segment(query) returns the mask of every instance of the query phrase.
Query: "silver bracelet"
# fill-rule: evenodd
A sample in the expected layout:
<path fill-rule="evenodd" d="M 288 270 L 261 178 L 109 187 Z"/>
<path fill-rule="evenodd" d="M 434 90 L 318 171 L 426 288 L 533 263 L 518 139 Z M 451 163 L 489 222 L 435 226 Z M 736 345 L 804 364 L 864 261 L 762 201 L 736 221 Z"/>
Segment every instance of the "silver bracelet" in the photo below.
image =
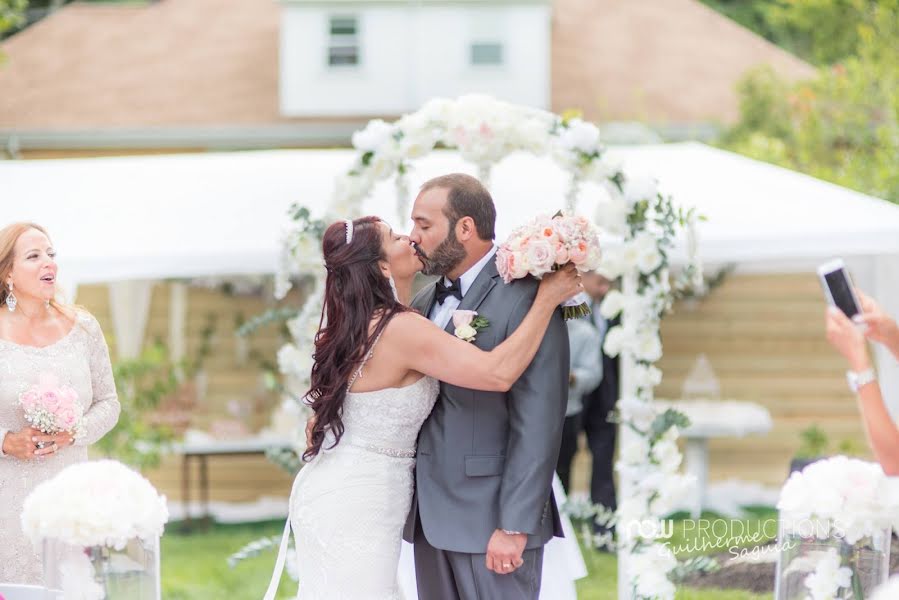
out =
<path fill-rule="evenodd" d="M 503 529 L 501 530 L 504 534 L 509 535 L 521 535 L 524 533 L 522 532 Z"/>

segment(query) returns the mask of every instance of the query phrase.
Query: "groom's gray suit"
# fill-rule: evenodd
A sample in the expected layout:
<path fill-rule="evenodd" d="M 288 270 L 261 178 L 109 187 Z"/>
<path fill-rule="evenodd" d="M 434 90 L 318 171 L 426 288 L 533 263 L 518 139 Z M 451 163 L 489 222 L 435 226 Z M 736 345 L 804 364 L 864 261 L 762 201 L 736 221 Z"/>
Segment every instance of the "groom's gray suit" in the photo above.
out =
<path fill-rule="evenodd" d="M 557 309 L 533 362 L 509 392 L 483 392 L 440 383 L 440 395 L 432 412 L 422 427 L 418 444 L 415 493 L 404 534 L 406 540 L 415 543 L 416 567 L 420 600 L 491 600 L 537 598 L 539 592 L 543 545 L 553 537 L 563 535 L 552 491 L 552 479 L 558 456 L 567 400 L 569 369 L 569 342 L 561 311 Z M 475 310 L 490 323 L 478 333 L 474 344 L 484 350 L 491 350 L 514 332 L 526 315 L 536 296 L 538 281 L 529 278 L 504 284 L 497 272 L 495 260 L 489 260 L 460 302 L 458 310 Z M 486 569 L 485 555 L 490 537 L 497 528 L 529 534 L 522 568 L 502 576 Z M 436 290 L 432 284 L 421 291 L 411 305 L 427 317 L 434 306 Z M 446 331 L 454 332 L 451 319 Z"/>

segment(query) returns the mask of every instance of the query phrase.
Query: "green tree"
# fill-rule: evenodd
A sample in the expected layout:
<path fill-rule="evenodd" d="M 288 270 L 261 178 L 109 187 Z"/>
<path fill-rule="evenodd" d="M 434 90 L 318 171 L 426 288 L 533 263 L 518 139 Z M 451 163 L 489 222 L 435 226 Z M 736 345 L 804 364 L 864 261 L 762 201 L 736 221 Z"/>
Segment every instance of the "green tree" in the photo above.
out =
<path fill-rule="evenodd" d="M 25 23 L 25 12 L 28 3 L 27 0 L 0 0 L 0 38 L 2 38 L 2 34 L 13 29 L 23 26 Z"/>
<path fill-rule="evenodd" d="M 787 84 L 766 67 L 750 72 L 740 83 L 741 118 L 723 137 L 723 144 L 730 149 L 899 203 L 899 200 L 899 104 L 899 0 L 864 2 L 857 0 L 809 0 L 789 3 L 802 6 L 789 23 L 816 23 L 809 8 L 824 4 L 856 6 L 858 20 L 852 28 L 856 37 L 850 44 L 846 38 L 835 39 L 831 50 L 820 49 L 821 56 L 839 56 L 851 47 L 850 53 L 832 65 L 821 67 L 814 80 Z M 831 19 L 843 13 L 832 12 Z"/>

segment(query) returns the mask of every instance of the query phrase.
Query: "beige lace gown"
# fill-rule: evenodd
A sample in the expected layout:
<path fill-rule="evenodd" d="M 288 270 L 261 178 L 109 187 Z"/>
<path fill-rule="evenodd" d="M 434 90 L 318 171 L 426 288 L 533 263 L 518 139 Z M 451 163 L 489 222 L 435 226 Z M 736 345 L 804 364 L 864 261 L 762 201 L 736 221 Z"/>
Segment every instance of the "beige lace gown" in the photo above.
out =
<path fill-rule="evenodd" d="M 87 459 L 87 446 L 97 441 L 116 424 L 120 410 L 107 346 L 98 322 L 90 314 L 79 312 L 76 324 L 65 337 L 46 347 L 24 346 L 0 339 L 0 430 L 18 431 L 27 425 L 18 402 L 19 394 L 37 382 L 40 375 L 46 373 L 56 376 L 60 384 L 70 386 L 76 390 L 85 410 L 85 436 L 73 446 L 61 449 L 55 456 L 25 461 L 10 457 L 0 457 L 0 582 L 40 584 L 42 579 L 41 555 L 21 531 L 20 515 L 24 499 L 36 485 L 50 478 L 67 466 Z"/>

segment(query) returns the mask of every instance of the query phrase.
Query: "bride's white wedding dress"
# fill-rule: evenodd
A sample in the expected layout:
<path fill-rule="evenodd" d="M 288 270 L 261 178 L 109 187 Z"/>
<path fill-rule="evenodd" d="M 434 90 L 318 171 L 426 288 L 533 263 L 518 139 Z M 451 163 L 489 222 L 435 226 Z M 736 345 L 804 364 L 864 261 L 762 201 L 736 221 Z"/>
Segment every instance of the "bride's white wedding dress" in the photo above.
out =
<path fill-rule="evenodd" d="M 289 528 L 293 528 L 296 546 L 296 565 L 300 583 L 297 598 L 304 600 L 400 600 L 397 573 L 404 524 L 411 504 L 417 437 L 437 398 L 440 383 L 429 377 L 423 377 L 411 385 L 368 392 L 347 392 L 342 415 L 345 431 L 337 447 L 327 450 L 332 442 L 326 440 L 322 451 L 303 468 L 295 479 L 290 501 L 290 512 L 273 579 L 264 600 L 273 600 L 285 561 Z"/>

